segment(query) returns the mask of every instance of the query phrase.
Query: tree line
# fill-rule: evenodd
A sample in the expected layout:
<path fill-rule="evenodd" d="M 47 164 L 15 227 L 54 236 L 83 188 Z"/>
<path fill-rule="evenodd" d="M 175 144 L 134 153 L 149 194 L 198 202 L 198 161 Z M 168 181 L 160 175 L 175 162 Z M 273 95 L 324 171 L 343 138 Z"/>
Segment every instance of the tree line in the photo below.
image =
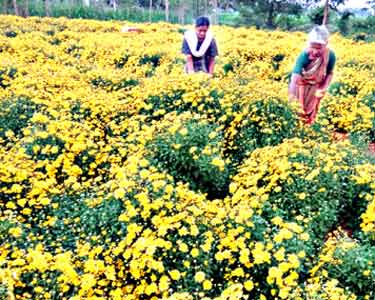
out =
<path fill-rule="evenodd" d="M 79 7 L 79 12 L 72 17 L 87 17 L 84 10 L 94 10 L 107 13 L 125 18 L 130 16 L 132 11 L 136 13 L 142 12 L 144 18 L 140 21 L 159 21 L 164 20 L 168 22 L 174 22 L 184 24 L 189 22 L 197 16 L 202 15 L 210 16 L 213 23 L 219 24 L 219 16 L 224 13 L 230 18 L 236 14 L 241 13 L 242 23 L 254 24 L 261 23 L 260 27 L 275 28 L 277 20 L 282 20 L 288 27 L 288 23 L 294 20 L 289 20 L 287 16 L 297 16 L 303 14 L 309 6 L 324 5 L 335 12 L 340 4 L 345 4 L 346 0 L 233 0 L 2 0 L 1 10 L 3 14 L 13 14 L 26 17 L 32 15 L 55 16 L 54 11 L 60 7 L 64 6 L 67 10 Z M 368 3 L 375 5 L 375 0 L 368 0 Z M 87 16 L 95 18 L 94 14 Z M 160 18 L 155 19 L 156 15 Z"/>

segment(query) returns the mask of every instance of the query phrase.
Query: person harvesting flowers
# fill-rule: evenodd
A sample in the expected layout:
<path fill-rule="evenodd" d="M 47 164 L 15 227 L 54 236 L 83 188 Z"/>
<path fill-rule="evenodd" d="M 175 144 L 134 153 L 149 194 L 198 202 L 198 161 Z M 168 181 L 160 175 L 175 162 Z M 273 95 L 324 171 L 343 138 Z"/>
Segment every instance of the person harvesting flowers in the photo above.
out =
<path fill-rule="evenodd" d="M 301 116 L 307 125 L 311 125 L 314 123 L 319 109 L 320 102 L 324 96 L 333 76 L 333 73 L 336 61 L 336 57 L 334 52 L 328 48 L 328 43 L 329 33 L 326 27 L 324 25 L 314 27 L 309 34 L 308 42 L 308 46 L 298 57 L 294 68 L 289 86 L 289 98 L 300 103 L 302 110 Z"/>
<path fill-rule="evenodd" d="M 210 25 L 210 20 L 206 17 L 202 16 L 197 18 L 195 24 L 195 30 L 189 30 L 185 32 L 182 47 L 182 53 L 186 56 L 186 60 L 185 71 L 189 74 L 199 72 L 203 72 L 208 73 L 211 77 L 214 72 L 215 62 L 215 58 L 218 54 L 218 48 L 214 37 L 212 33 L 209 29 Z"/>

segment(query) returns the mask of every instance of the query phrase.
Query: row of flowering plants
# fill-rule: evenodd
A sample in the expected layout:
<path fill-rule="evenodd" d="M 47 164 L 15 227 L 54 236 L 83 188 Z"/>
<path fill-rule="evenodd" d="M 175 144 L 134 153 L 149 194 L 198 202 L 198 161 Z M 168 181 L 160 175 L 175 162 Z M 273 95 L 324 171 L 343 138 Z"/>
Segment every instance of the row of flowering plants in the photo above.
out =
<path fill-rule="evenodd" d="M 287 101 L 287 80 L 295 59 L 306 37 L 303 33 L 266 32 L 242 28 L 213 27 L 220 49 L 215 76 L 209 79 L 203 74 L 189 76 L 183 73 L 184 58 L 179 54 L 184 27 L 168 24 L 134 24 L 85 20 L 22 18 L 1 16 L 0 24 L 0 299 L 134 300 L 215 299 L 373 299 L 375 222 L 375 160 L 353 142 L 358 137 L 367 142 L 373 141 L 374 121 L 374 66 L 371 62 L 374 45 L 353 42 L 336 35 L 331 40 L 339 60 L 334 81 L 324 101 L 316 125 L 306 128 L 297 119 L 298 107 Z M 333 130 L 349 133 L 353 139 L 337 142 L 331 140 Z M 123 25 L 138 26 L 143 33 L 120 33 Z"/>

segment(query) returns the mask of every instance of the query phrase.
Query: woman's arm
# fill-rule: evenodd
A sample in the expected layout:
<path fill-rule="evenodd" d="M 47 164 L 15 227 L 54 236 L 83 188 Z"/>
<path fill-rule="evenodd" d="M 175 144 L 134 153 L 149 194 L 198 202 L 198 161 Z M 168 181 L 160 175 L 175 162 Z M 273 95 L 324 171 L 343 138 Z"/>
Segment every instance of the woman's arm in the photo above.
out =
<path fill-rule="evenodd" d="M 212 75 L 213 75 L 214 71 L 215 63 L 215 57 L 210 57 L 208 67 L 208 73 Z"/>
<path fill-rule="evenodd" d="M 194 67 L 192 55 L 186 55 L 187 65 L 187 73 L 190 74 L 194 73 Z"/>
<path fill-rule="evenodd" d="M 323 91 L 326 91 L 330 84 L 330 81 L 331 83 L 333 77 L 333 73 L 329 73 L 331 74 L 328 74 L 323 82 L 319 85 L 319 89 Z"/>
<path fill-rule="evenodd" d="M 297 90 L 298 86 L 297 86 L 299 81 L 300 82 L 302 78 L 303 77 L 299 74 L 293 73 L 291 77 L 291 80 L 289 86 L 289 96 L 291 97 L 295 97 L 295 91 Z"/>
<path fill-rule="evenodd" d="M 293 73 L 291 79 L 291 81 L 289 85 L 289 95 L 290 99 L 294 99 L 299 102 L 302 108 L 304 107 L 304 101 L 303 97 L 304 93 L 304 86 L 300 84 L 302 79 L 302 76 L 299 74 Z M 297 99 L 297 93 L 299 97 Z M 298 90 L 298 94 L 297 92 Z"/>

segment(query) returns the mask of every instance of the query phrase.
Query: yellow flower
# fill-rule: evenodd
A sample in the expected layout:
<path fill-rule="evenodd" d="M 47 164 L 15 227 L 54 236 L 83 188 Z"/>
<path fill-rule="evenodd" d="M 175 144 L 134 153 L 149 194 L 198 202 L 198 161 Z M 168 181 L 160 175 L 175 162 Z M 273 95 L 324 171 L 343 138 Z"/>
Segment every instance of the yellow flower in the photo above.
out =
<path fill-rule="evenodd" d="M 40 204 L 44 205 L 45 206 L 49 204 L 50 204 L 50 199 L 49 199 L 45 197 L 40 200 Z"/>
<path fill-rule="evenodd" d="M 236 268 L 236 269 L 232 271 L 232 276 L 241 277 L 242 277 L 244 276 L 244 272 L 242 268 Z"/>
<path fill-rule="evenodd" d="M 195 147 L 191 147 L 189 150 L 189 153 L 192 154 L 197 151 L 197 147 L 193 146 Z"/>
<path fill-rule="evenodd" d="M 370 275 L 371 271 L 369 270 L 365 270 L 364 272 L 363 270 L 363 275 L 367 277 L 368 276 Z"/>
<path fill-rule="evenodd" d="M 274 256 L 276 259 L 277 260 L 280 262 L 284 260 L 285 256 L 285 248 L 281 247 L 283 248 L 280 248 L 274 255 Z"/>
<path fill-rule="evenodd" d="M 203 289 L 206 290 L 210 290 L 212 287 L 212 282 L 209 280 L 204 280 L 203 283 Z"/>
<path fill-rule="evenodd" d="M 170 275 L 172 279 L 176 281 L 180 279 L 181 275 L 179 271 L 177 270 L 173 270 L 169 272 Z"/>
<path fill-rule="evenodd" d="M 14 227 L 9 229 L 9 233 L 13 236 L 17 238 L 21 236 L 23 231 L 22 230 L 20 227 Z"/>
<path fill-rule="evenodd" d="M 310 237 L 308 233 L 303 233 L 300 235 L 300 239 L 304 241 L 308 241 Z"/>
<path fill-rule="evenodd" d="M 253 281 L 249 280 L 248 280 L 244 282 L 244 288 L 248 291 L 250 291 L 254 289 L 254 285 Z"/>
<path fill-rule="evenodd" d="M 156 284 L 154 283 L 150 283 L 152 284 L 148 284 L 145 290 L 146 295 L 150 295 L 157 292 L 158 290 L 158 288 Z"/>
<path fill-rule="evenodd" d="M 184 252 L 185 253 L 189 251 L 188 245 L 184 243 L 181 243 L 179 246 L 180 251 Z"/>
<path fill-rule="evenodd" d="M 114 195 L 116 199 L 122 199 L 125 195 L 125 190 L 122 188 L 118 188 L 120 189 L 115 190 Z"/>
<path fill-rule="evenodd" d="M 196 273 L 194 277 L 195 281 L 199 283 L 203 282 L 205 279 L 205 273 L 201 271 L 200 271 Z"/>
<path fill-rule="evenodd" d="M 211 164 L 218 167 L 221 171 L 224 170 L 225 164 L 224 160 L 221 159 L 217 157 L 215 157 L 211 162 Z"/>
<path fill-rule="evenodd" d="M 187 128 L 182 128 L 179 132 L 180 134 L 184 136 L 188 134 L 188 132 Z"/>
<path fill-rule="evenodd" d="M 199 249 L 195 248 L 193 248 L 190 253 L 193 258 L 200 256 L 199 255 Z"/>
<path fill-rule="evenodd" d="M 279 226 L 283 224 L 283 221 L 281 217 L 277 216 L 273 218 L 272 217 L 271 222 L 275 224 L 275 225 L 279 225 Z"/>
<path fill-rule="evenodd" d="M 159 287 L 160 291 L 164 291 L 168 290 L 170 282 L 168 277 L 164 275 L 164 276 L 161 277 L 159 283 Z"/>

